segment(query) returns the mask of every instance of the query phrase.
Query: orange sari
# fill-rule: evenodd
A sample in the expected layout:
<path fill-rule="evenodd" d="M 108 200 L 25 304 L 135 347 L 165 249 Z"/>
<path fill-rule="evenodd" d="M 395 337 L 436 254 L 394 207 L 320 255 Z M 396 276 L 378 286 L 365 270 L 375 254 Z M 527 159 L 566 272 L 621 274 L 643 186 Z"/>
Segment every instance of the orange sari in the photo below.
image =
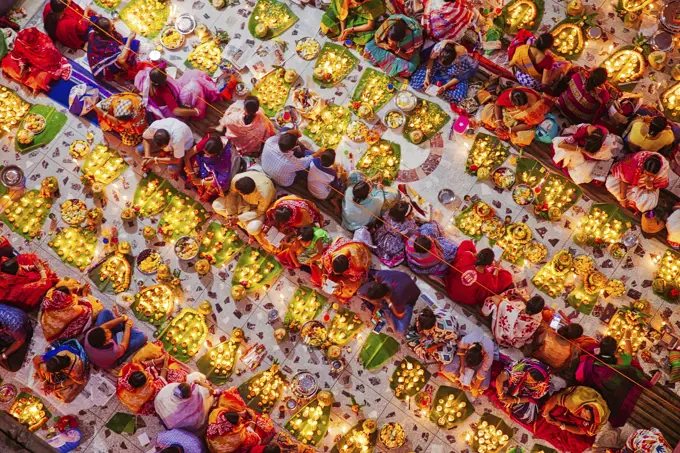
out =
<path fill-rule="evenodd" d="M 116 394 L 120 401 L 133 413 L 143 415 L 155 415 L 154 400 L 157 394 L 166 384 L 165 380 L 156 374 L 155 369 L 151 367 L 147 367 L 134 363 L 128 363 L 123 368 L 117 382 Z M 140 388 L 133 388 L 129 383 L 130 376 L 137 371 L 141 371 L 146 375 L 147 381 L 145 385 Z"/>
<path fill-rule="evenodd" d="M 337 284 L 333 293 L 342 303 L 346 303 L 357 291 L 364 282 L 366 280 L 371 261 L 371 255 L 368 246 L 339 236 L 331 246 L 326 249 L 321 259 L 321 267 L 320 271 L 316 266 L 312 266 L 312 281 L 319 286 L 323 286 L 329 280 Z M 332 270 L 332 262 L 338 255 L 345 255 L 349 260 L 349 267 L 343 274 L 339 275 L 334 274 Z"/>

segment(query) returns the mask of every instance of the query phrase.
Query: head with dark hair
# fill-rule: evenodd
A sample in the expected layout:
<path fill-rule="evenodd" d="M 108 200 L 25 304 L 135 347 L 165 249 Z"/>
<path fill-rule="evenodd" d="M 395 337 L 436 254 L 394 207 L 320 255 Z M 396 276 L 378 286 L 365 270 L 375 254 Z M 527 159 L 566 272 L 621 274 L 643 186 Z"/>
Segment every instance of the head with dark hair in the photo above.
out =
<path fill-rule="evenodd" d="M 177 388 L 182 399 L 188 399 L 191 395 L 191 384 L 184 382 L 179 384 Z"/>
<path fill-rule="evenodd" d="M 220 154 L 224 148 L 224 145 L 220 137 L 212 136 L 205 142 L 204 146 L 203 151 L 206 155 L 211 156 L 216 156 Z"/>
<path fill-rule="evenodd" d="M 335 164 L 336 154 L 334 150 L 329 148 L 323 151 L 320 157 L 320 161 L 323 166 L 327 168 L 331 167 Z"/>
<path fill-rule="evenodd" d="M 87 340 L 90 345 L 91 346 L 97 349 L 102 349 L 108 344 L 112 337 L 112 334 L 110 330 L 102 327 L 95 327 L 88 332 L 87 336 Z"/>
<path fill-rule="evenodd" d="M 54 288 L 55 291 L 58 291 L 67 295 L 71 295 L 71 291 L 69 287 L 65 286 L 59 286 Z"/>
<path fill-rule="evenodd" d="M 279 138 L 278 144 L 280 151 L 284 152 L 288 152 L 297 146 L 298 138 L 297 136 L 291 133 L 283 133 Z"/>
<path fill-rule="evenodd" d="M 154 134 L 153 139 L 154 143 L 158 146 L 162 148 L 166 146 L 170 143 L 170 135 L 168 131 L 164 129 L 158 129 Z"/>
<path fill-rule="evenodd" d="M 549 50 L 553 46 L 554 40 L 554 36 L 550 33 L 541 34 L 535 41 L 534 46 L 535 48 L 542 52 Z"/>
<path fill-rule="evenodd" d="M 396 20 L 391 27 L 388 32 L 388 42 L 392 48 L 397 47 L 400 42 L 404 39 L 407 33 L 408 29 L 406 23 L 402 20 Z"/>
<path fill-rule="evenodd" d="M 482 363 L 484 356 L 482 345 L 479 343 L 474 343 L 466 352 L 464 357 L 465 359 L 465 364 L 467 367 L 474 368 L 478 366 Z"/>
<path fill-rule="evenodd" d="M 564 338 L 564 339 L 571 340 L 577 339 L 583 335 L 583 328 L 580 324 L 572 323 L 561 327 L 557 330 L 557 334 Z"/>
<path fill-rule="evenodd" d="M 112 22 L 108 19 L 100 16 L 100 17 L 96 19 L 94 25 L 95 25 L 94 29 L 96 34 L 101 37 L 105 39 L 110 39 L 110 33 L 112 30 L 113 26 Z"/>
<path fill-rule="evenodd" d="M 528 104 L 528 98 L 527 94 L 523 91 L 519 89 L 513 89 L 510 96 L 512 104 L 517 107 L 524 106 Z"/>
<path fill-rule="evenodd" d="M 240 418 L 237 412 L 229 412 L 225 414 L 225 417 L 227 421 L 234 425 L 238 425 L 240 421 Z"/>
<path fill-rule="evenodd" d="M 149 78 L 152 86 L 155 88 L 164 87 L 167 83 L 167 75 L 163 71 L 158 68 L 153 68 L 149 73 Z"/>
<path fill-rule="evenodd" d="M 531 315 L 541 313 L 545 305 L 544 297 L 537 295 L 529 299 L 526 304 L 526 314 Z"/>
<path fill-rule="evenodd" d="M 262 453 L 281 453 L 281 448 L 278 443 L 272 442 L 271 442 L 263 448 Z"/>
<path fill-rule="evenodd" d="M 440 63 L 444 66 L 449 66 L 455 61 L 457 54 L 455 45 L 451 43 L 447 43 L 441 51 L 439 55 L 439 59 Z"/>
<path fill-rule="evenodd" d="M 352 187 L 353 201 L 356 203 L 360 203 L 366 199 L 367 199 L 371 191 L 371 185 L 366 181 L 361 181 L 356 184 Z"/>
<path fill-rule="evenodd" d="M 654 175 L 658 174 L 662 167 L 662 159 L 659 155 L 653 154 L 646 159 L 643 164 L 643 170 L 647 173 Z"/>
<path fill-rule="evenodd" d="M 70 0 L 50 0 L 50 7 L 52 12 L 60 13 L 64 11 L 70 3 Z"/>
<path fill-rule="evenodd" d="M 307 243 L 311 242 L 314 238 L 315 232 L 314 228 L 311 226 L 303 226 L 298 229 L 298 236 L 300 240 L 306 243 Z"/>
<path fill-rule="evenodd" d="M 18 272 L 20 267 L 18 261 L 14 258 L 10 258 L 2 263 L 0 266 L 0 271 L 6 274 L 12 275 L 16 275 Z"/>
<path fill-rule="evenodd" d="M 418 253 L 426 253 L 431 250 L 433 245 L 432 240 L 428 237 L 424 235 L 420 235 L 415 239 L 414 244 L 415 251 Z"/>
<path fill-rule="evenodd" d="M 162 449 L 159 453 L 184 453 L 184 448 L 178 445 L 172 445 Z"/>
<path fill-rule="evenodd" d="M 604 336 L 600 342 L 600 351 L 597 357 L 604 362 L 610 364 L 617 364 L 616 352 L 618 347 L 618 344 L 615 338 L 611 336 Z"/>
<path fill-rule="evenodd" d="M 404 222 L 409 213 L 411 206 L 407 201 L 400 201 L 390 208 L 389 213 L 390 218 L 397 222 Z"/>
<path fill-rule="evenodd" d="M 332 269 L 335 274 L 342 274 L 349 269 L 349 260 L 347 256 L 343 255 L 338 255 L 333 259 L 332 264 Z"/>
<path fill-rule="evenodd" d="M 244 121 L 246 125 L 249 125 L 254 119 L 260 107 L 259 99 L 255 96 L 250 95 L 245 98 L 244 103 Z"/>
<path fill-rule="evenodd" d="M 141 371 L 134 371 L 128 379 L 128 382 L 133 388 L 138 389 L 144 386 L 147 382 L 147 377 L 145 373 Z"/>
<path fill-rule="evenodd" d="M 290 220 L 293 214 L 292 210 L 288 207 L 282 206 L 278 206 L 274 211 L 274 218 L 279 224 L 283 224 Z"/>
<path fill-rule="evenodd" d="M 588 91 L 592 90 L 606 82 L 608 75 L 606 69 L 602 67 L 599 67 L 592 70 L 588 76 L 586 84 L 586 88 Z"/>
<path fill-rule="evenodd" d="M 365 294 L 366 298 L 372 301 L 379 301 L 383 299 L 389 295 L 391 291 L 390 285 L 380 282 L 374 281 L 367 284 L 366 292 Z"/>
<path fill-rule="evenodd" d="M 68 356 L 64 355 L 55 355 L 46 361 L 45 365 L 47 370 L 51 373 L 55 373 L 63 370 L 71 364 L 71 360 Z"/>
<path fill-rule="evenodd" d="M 45 16 L 44 23 L 44 27 L 49 37 L 56 43 L 57 39 L 56 32 L 58 23 L 60 19 L 63 15 L 63 13 L 67 6 L 69 0 L 50 0 L 50 5 L 51 11 Z"/>
<path fill-rule="evenodd" d="M 253 179 L 247 176 L 245 176 L 238 179 L 234 182 L 234 186 L 237 191 L 243 195 L 247 195 L 252 193 L 256 190 L 256 185 Z"/>
<path fill-rule="evenodd" d="M 588 153 L 594 153 L 598 152 L 601 148 L 603 144 L 604 140 L 604 134 L 599 128 L 587 136 L 585 142 L 584 146 L 584 150 Z"/>
<path fill-rule="evenodd" d="M 545 378 L 541 371 L 535 368 L 531 368 L 528 372 L 529 377 L 528 381 L 533 381 L 534 383 L 541 382 L 545 380 Z"/>
<path fill-rule="evenodd" d="M 478 252 L 476 257 L 475 266 L 488 266 L 494 263 L 495 255 L 491 248 L 485 248 Z"/>
<path fill-rule="evenodd" d="M 650 122 L 648 130 L 649 135 L 654 136 L 658 135 L 658 134 L 666 129 L 668 122 L 665 116 L 655 116 Z"/>
<path fill-rule="evenodd" d="M 428 306 L 422 310 L 418 316 L 417 321 L 418 321 L 416 325 L 419 332 L 427 331 L 431 329 L 435 326 L 436 322 L 436 316 L 432 310 Z"/>

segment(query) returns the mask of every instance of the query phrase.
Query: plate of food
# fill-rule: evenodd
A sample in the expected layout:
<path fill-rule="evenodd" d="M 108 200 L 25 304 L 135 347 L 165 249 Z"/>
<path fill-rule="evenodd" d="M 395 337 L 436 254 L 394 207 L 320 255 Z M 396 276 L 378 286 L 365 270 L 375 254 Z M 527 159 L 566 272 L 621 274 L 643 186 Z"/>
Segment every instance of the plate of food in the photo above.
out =
<path fill-rule="evenodd" d="M 406 440 L 406 434 L 404 429 L 401 424 L 395 422 L 391 422 L 386 424 L 381 428 L 379 437 L 381 442 L 389 449 L 395 449 L 403 446 Z"/>
<path fill-rule="evenodd" d="M 137 267 L 139 271 L 146 275 L 151 275 L 155 274 L 162 263 L 160 254 L 154 249 L 145 249 L 137 256 L 136 261 Z"/>
<path fill-rule="evenodd" d="M 179 15 L 175 21 L 175 27 L 180 34 L 187 35 L 193 32 L 196 28 L 196 20 L 191 14 L 187 13 L 182 13 L 184 14 Z"/>
<path fill-rule="evenodd" d="M 296 374 L 291 381 L 291 390 L 296 397 L 303 398 L 309 398 L 317 392 L 318 388 L 318 382 L 314 375 L 309 372 L 303 371 Z"/>
<path fill-rule="evenodd" d="M 88 154 L 90 150 L 89 144 L 84 140 L 76 140 L 70 145 L 69 149 L 69 153 L 73 158 L 78 159 L 84 158 Z"/>
<path fill-rule="evenodd" d="M 299 114 L 295 107 L 289 105 L 284 107 L 276 114 L 274 119 L 276 126 L 280 129 L 285 127 L 296 128 L 299 123 L 300 123 L 301 119 Z"/>
<path fill-rule="evenodd" d="M 405 112 L 411 111 L 415 108 L 417 104 L 417 100 L 416 96 L 412 93 L 408 91 L 402 91 L 397 94 L 396 99 L 396 104 L 398 108 Z"/>
<path fill-rule="evenodd" d="M 507 167 L 501 167 L 492 172 L 492 180 L 494 184 L 497 188 L 504 189 L 508 189 L 513 186 L 516 180 L 516 176 L 514 171 Z"/>
<path fill-rule="evenodd" d="M 512 196 L 515 203 L 522 206 L 527 205 L 533 202 L 535 196 L 533 189 L 529 186 L 525 184 L 518 184 L 513 190 Z"/>
<path fill-rule="evenodd" d="M 10 401 L 14 399 L 17 395 L 17 389 L 14 385 L 10 384 L 3 384 L 0 388 L 0 402 L 5 403 Z"/>
<path fill-rule="evenodd" d="M 359 103 L 359 105 L 356 111 L 358 117 L 369 121 L 373 119 L 374 115 L 374 111 L 370 104 L 363 102 L 365 103 Z"/>
<path fill-rule="evenodd" d="M 315 109 L 319 106 L 321 100 L 320 96 L 316 93 L 305 88 L 301 88 L 294 91 L 293 96 L 293 105 L 302 115 L 306 115 L 311 113 Z"/>
<path fill-rule="evenodd" d="M 300 332 L 300 337 L 305 345 L 313 347 L 321 347 L 326 342 L 328 334 L 327 328 L 319 321 L 312 320 L 305 323 Z"/>
<path fill-rule="evenodd" d="M 24 129 L 29 131 L 36 135 L 40 133 L 45 129 L 46 125 L 46 120 L 44 116 L 40 114 L 34 113 L 30 113 L 24 118 L 23 129 Z"/>
<path fill-rule="evenodd" d="M 366 124 L 360 121 L 355 120 L 350 122 L 346 130 L 346 136 L 351 140 L 356 143 L 360 143 L 365 141 L 365 136 L 368 130 L 368 128 Z"/>
<path fill-rule="evenodd" d="M 28 145 L 32 143 L 35 137 L 34 133 L 26 129 L 22 129 L 17 132 L 16 138 L 18 142 L 19 143 L 23 145 Z"/>
<path fill-rule="evenodd" d="M 160 41 L 163 46 L 167 49 L 171 50 L 175 50 L 181 48 L 184 44 L 185 40 L 185 36 L 178 31 L 174 26 L 170 26 L 172 27 L 167 27 L 161 32 L 160 37 Z"/>
<path fill-rule="evenodd" d="M 78 225 L 82 223 L 86 218 L 87 214 L 87 209 L 86 205 L 82 200 L 76 199 L 71 199 L 62 203 L 60 210 L 62 218 L 67 224 L 72 225 Z"/>
<path fill-rule="evenodd" d="M 176 242 L 174 248 L 176 254 L 179 259 L 184 260 L 190 260 L 196 257 L 198 253 L 199 249 L 199 244 L 195 237 L 189 236 L 181 236 Z"/>
<path fill-rule="evenodd" d="M 318 41 L 311 37 L 306 37 L 296 41 L 296 52 L 303 60 L 308 61 L 315 59 L 318 55 L 320 51 L 321 47 Z"/>
<path fill-rule="evenodd" d="M 396 129 L 401 127 L 405 124 L 406 118 L 404 114 L 398 110 L 394 109 L 387 112 L 384 118 L 385 125 L 391 129 Z"/>

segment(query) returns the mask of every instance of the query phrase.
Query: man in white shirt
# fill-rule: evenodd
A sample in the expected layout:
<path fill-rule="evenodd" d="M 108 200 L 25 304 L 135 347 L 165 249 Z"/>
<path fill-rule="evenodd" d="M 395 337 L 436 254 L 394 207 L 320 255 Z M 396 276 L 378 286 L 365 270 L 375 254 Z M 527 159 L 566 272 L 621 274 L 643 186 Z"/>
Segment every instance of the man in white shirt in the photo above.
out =
<path fill-rule="evenodd" d="M 147 128 L 143 134 L 143 142 L 137 149 L 143 156 L 143 167 L 148 168 L 155 164 L 167 165 L 169 171 L 175 176 L 179 176 L 185 163 L 184 161 L 187 153 L 194 145 L 194 138 L 191 129 L 183 122 L 175 118 L 167 118 L 155 121 Z M 160 154 L 155 157 L 154 154 Z"/>
<path fill-rule="evenodd" d="M 315 156 L 299 145 L 298 139 L 301 135 L 299 131 L 295 130 L 288 131 L 271 137 L 265 142 L 261 158 L 261 165 L 264 172 L 279 185 L 283 187 L 288 187 L 293 184 L 297 175 L 306 176 L 306 171 L 309 167 L 310 163 Z"/>

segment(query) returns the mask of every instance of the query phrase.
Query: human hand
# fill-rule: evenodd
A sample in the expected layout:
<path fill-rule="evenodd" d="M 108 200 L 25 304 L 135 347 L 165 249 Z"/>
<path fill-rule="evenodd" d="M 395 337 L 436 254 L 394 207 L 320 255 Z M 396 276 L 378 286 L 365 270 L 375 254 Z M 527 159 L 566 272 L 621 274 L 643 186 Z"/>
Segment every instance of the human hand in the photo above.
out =
<path fill-rule="evenodd" d="M 431 84 L 430 80 L 429 75 L 426 75 L 423 83 L 423 87 L 426 89 L 429 88 L 429 87 Z"/>
<path fill-rule="evenodd" d="M 127 319 L 125 322 L 125 326 L 128 328 L 132 328 L 134 324 L 131 320 Z"/>
<path fill-rule="evenodd" d="M 448 88 L 446 86 L 442 86 L 438 88 L 437 95 L 440 95 L 445 92 Z"/>

